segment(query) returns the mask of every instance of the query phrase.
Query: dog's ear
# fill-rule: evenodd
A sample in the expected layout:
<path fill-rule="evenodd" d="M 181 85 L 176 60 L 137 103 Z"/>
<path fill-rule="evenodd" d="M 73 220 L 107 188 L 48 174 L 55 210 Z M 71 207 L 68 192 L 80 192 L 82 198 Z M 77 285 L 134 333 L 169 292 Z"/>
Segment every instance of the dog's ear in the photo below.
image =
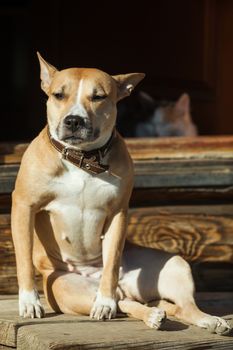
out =
<path fill-rule="evenodd" d="M 145 74 L 143 73 L 130 73 L 132 74 L 116 75 L 111 77 L 116 81 L 118 90 L 117 93 L 117 99 L 118 101 L 130 95 L 132 91 L 136 86 L 145 76 Z"/>
<path fill-rule="evenodd" d="M 37 51 L 37 55 L 39 60 L 40 66 L 40 70 L 41 86 L 42 90 L 48 95 L 49 91 L 49 88 L 53 77 L 57 70 L 55 67 L 45 61 Z"/>

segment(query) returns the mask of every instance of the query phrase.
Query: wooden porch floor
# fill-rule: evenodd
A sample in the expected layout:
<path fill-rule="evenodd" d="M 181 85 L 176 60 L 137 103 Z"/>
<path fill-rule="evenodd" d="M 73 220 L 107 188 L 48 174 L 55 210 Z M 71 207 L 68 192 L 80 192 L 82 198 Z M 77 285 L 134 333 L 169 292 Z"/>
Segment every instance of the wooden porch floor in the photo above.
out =
<path fill-rule="evenodd" d="M 184 350 L 193 349 L 222 349 L 233 350 L 233 335 L 221 336 L 215 334 L 211 334 L 204 330 L 199 328 L 181 323 L 173 319 L 167 320 L 161 331 L 156 331 L 148 328 L 143 322 L 130 318 L 120 316 L 116 319 L 103 322 L 91 320 L 88 316 L 79 316 L 59 315 L 54 313 L 46 306 L 47 313 L 45 319 L 22 319 L 17 314 L 17 296 L 0 296 L 0 345 L 0 350 L 4 349 L 15 348 L 22 350 L 38 350 L 53 349 L 58 350 L 95 349 L 180 349 Z M 223 316 L 233 325 L 233 293 L 201 293 L 197 295 L 198 304 L 204 311 Z M 43 297 L 41 302 L 45 305 Z"/>

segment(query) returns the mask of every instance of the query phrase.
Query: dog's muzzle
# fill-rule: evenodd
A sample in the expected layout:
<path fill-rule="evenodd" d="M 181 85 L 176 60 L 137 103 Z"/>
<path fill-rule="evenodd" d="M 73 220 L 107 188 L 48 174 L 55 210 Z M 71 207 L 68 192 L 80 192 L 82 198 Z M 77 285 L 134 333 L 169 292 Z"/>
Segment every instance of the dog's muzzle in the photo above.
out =
<path fill-rule="evenodd" d="M 79 129 L 82 127 L 85 127 L 85 122 L 83 118 L 77 115 L 68 115 L 64 120 L 64 126 L 65 126 L 67 130 L 72 131 L 70 132 L 74 133 Z"/>
<path fill-rule="evenodd" d="M 60 139 L 69 143 L 72 144 L 78 143 L 82 141 L 88 141 L 92 136 L 93 131 L 91 123 L 88 118 L 84 118 L 78 115 L 69 115 L 64 118 L 64 119 L 60 128 L 59 129 L 59 137 Z"/>

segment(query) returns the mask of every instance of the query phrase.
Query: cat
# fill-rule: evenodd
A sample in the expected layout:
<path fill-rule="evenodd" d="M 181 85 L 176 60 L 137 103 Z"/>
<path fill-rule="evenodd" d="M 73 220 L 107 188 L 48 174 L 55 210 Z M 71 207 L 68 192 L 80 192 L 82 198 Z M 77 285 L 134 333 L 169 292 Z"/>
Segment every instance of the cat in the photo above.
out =
<path fill-rule="evenodd" d="M 123 137 L 157 137 L 180 136 L 197 136 L 198 132 L 196 125 L 193 123 L 190 110 L 190 98 L 187 93 L 183 93 L 176 102 L 158 102 L 148 94 L 142 91 L 118 105 L 117 128 Z"/>

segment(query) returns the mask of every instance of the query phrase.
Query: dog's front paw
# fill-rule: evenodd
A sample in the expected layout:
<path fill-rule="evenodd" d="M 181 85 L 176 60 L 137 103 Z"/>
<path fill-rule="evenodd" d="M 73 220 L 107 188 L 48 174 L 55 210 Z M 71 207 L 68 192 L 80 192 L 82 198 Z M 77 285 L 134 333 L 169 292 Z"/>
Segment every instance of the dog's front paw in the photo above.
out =
<path fill-rule="evenodd" d="M 116 316 L 117 308 L 117 304 L 115 300 L 113 298 L 107 297 L 102 296 L 100 293 L 98 293 L 95 301 L 93 306 L 91 310 L 90 316 L 91 318 L 99 320 L 108 319 L 114 318 Z"/>
<path fill-rule="evenodd" d="M 25 289 L 20 289 L 19 294 L 19 314 L 21 317 L 28 318 L 40 318 L 44 317 L 44 310 L 41 304 L 38 292 L 34 289 L 30 291 L 24 290 Z"/>

